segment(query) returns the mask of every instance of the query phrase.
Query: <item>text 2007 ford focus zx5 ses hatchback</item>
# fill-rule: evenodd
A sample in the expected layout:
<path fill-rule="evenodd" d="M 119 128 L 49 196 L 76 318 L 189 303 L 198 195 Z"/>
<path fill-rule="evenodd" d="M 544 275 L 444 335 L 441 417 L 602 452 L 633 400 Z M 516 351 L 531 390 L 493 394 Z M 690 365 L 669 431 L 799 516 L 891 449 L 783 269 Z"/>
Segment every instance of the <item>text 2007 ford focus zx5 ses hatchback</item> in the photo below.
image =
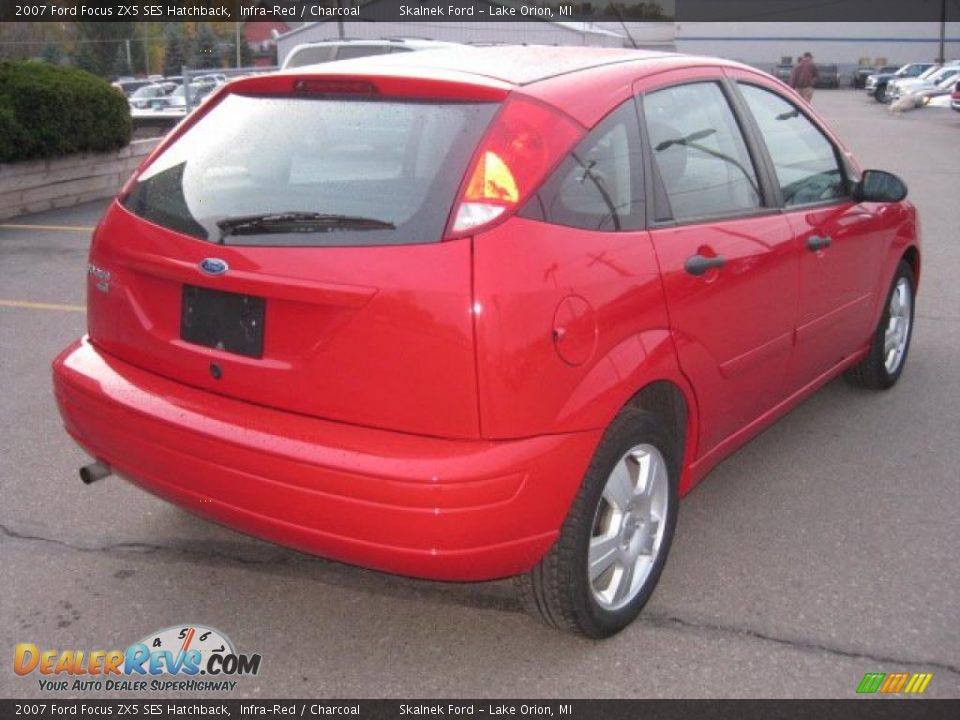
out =
<path fill-rule="evenodd" d="M 610 635 L 630 623 L 653 592 L 671 544 L 679 500 L 721 459 L 843 370 L 858 384 L 883 389 L 898 381 L 909 347 L 920 260 L 917 219 L 902 182 L 886 172 L 862 170 L 807 104 L 772 77 L 732 62 L 618 50 L 498 47 L 367 59 L 239 80 L 227 86 L 180 126 L 131 178 L 94 233 L 89 262 L 89 334 L 54 361 L 56 394 L 68 432 L 98 461 L 81 471 L 88 482 L 113 470 L 149 491 L 227 526 L 326 557 L 426 579 L 475 580 L 518 575 L 523 598 L 547 623 L 593 636 Z"/>

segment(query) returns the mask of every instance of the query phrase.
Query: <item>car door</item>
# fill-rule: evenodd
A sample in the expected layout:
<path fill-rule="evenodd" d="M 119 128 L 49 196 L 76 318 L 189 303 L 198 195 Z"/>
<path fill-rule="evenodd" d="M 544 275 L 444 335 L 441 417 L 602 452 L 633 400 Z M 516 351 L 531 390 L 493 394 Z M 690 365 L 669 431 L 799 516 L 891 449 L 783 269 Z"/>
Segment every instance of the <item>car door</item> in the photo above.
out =
<path fill-rule="evenodd" d="M 680 365 L 695 389 L 700 415 L 700 456 L 708 452 L 774 407 L 783 397 L 782 387 L 791 349 L 798 288 L 796 257 L 792 250 L 793 230 L 770 202 L 768 185 L 750 136 L 744 133 L 732 106 L 730 90 L 719 69 L 699 68 L 657 75 L 638 84 L 649 160 L 654 210 L 651 235 L 660 266 L 670 323 Z"/>
<path fill-rule="evenodd" d="M 757 127 L 770 160 L 783 213 L 793 230 L 799 265 L 799 300 L 794 353 L 787 375 L 787 392 L 800 390 L 862 347 L 870 334 L 878 278 L 889 232 L 875 207 L 857 203 L 851 198 L 850 166 L 839 147 L 806 111 L 803 102 L 787 96 L 759 77 L 744 72 L 737 77 L 737 88 Z"/>

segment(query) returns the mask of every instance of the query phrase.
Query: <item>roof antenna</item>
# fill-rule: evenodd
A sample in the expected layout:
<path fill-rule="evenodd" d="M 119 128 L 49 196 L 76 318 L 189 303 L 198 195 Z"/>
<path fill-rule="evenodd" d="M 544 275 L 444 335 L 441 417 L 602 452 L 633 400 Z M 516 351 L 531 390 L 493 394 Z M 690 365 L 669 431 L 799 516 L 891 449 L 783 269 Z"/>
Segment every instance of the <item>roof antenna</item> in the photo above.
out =
<path fill-rule="evenodd" d="M 625 23 L 621 7 L 618 4 L 610 3 L 616 13 L 623 29 L 631 43 L 634 49 L 639 49 L 637 44 Z"/>

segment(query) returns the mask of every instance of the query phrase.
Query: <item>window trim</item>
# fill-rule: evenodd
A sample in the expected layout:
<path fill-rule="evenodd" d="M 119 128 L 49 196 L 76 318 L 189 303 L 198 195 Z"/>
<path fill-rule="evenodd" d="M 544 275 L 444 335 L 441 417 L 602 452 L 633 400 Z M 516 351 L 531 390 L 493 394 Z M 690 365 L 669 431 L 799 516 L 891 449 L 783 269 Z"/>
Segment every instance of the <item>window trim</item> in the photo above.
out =
<path fill-rule="evenodd" d="M 825 132 L 822 126 L 799 105 L 785 95 L 754 81 L 739 77 L 728 77 L 732 90 L 740 102 L 747 121 L 756 135 L 765 162 L 768 166 L 772 183 L 771 189 L 776 199 L 776 206 L 781 213 L 789 213 L 800 210 L 826 208 L 848 204 L 854 201 L 852 193 L 853 175 L 845 154 L 832 138 Z M 740 85 L 746 85 L 769 93 L 779 98 L 792 107 L 811 124 L 832 149 L 835 161 L 840 169 L 846 194 L 838 198 L 791 205 L 785 203 L 773 160 L 765 139 L 757 121 L 745 97 L 740 89 Z"/>
<path fill-rule="evenodd" d="M 540 194 L 566 161 L 570 154 L 592 135 L 599 127 L 616 113 L 625 109 L 628 104 L 632 104 L 636 113 L 635 98 L 631 96 L 616 105 L 588 129 L 581 139 L 576 144 L 550 171 L 524 203 L 514 214 L 518 217 L 552 226 L 610 235 L 619 235 L 630 233 L 642 232 L 648 229 L 651 216 L 647 186 L 647 156 L 642 140 L 643 133 L 640 117 L 635 114 L 633 127 L 628 129 L 628 142 L 635 143 L 641 158 L 640 165 L 630 163 L 631 182 L 640 188 L 643 204 L 637 209 L 638 217 L 634 227 L 623 229 L 609 229 L 587 228 L 576 225 L 567 225 L 549 221 L 542 213 L 542 203 Z M 535 200 L 541 212 L 535 216 L 526 212 Z"/>
<path fill-rule="evenodd" d="M 677 227 L 714 221 L 724 221 L 768 216 L 780 213 L 780 208 L 774 200 L 780 196 L 770 194 L 779 188 L 771 179 L 765 157 L 761 152 L 764 148 L 756 143 L 752 125 L 746 125 L 740 111 L 737 98 L 733 93 L 727 78 L 720 73 L 681 79 L 635 93 L 635 99 L 640 127 L 647 189 L 648 229 Z M 643 107 L 646 96 L 669 89 L 694 84 L 712 84 L 719 87 L 743 139 L 755 173 L 760 191 L 760 207 L 748 210 L 740 209 L 680 219 L 675 217 L 658 168 L 653 161 L 653 152 Z M 670 219 L 657 220 L 658 202 L 665 202 L 670 214 Z M 659 191 L 663 193 L 663 198 L 658 200 Z"/>

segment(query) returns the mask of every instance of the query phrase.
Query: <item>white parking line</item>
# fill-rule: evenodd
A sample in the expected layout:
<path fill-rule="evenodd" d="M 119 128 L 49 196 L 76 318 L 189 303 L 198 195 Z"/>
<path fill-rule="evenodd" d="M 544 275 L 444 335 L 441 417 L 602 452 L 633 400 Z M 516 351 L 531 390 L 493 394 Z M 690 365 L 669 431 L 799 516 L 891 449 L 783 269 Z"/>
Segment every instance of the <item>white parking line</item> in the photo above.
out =
<path fill-rule="evenodd" d="M 79 226 L 48 225 L 32 224 L 6 224 L 0 223 L 0 229 L 27 230 L 61 231 L 68 232 L 91 232 L 95 229 L 93 227 Z"/>
<path fill-rule="evenodd" d="M 0 299 L 0 307 L 6 307 L 26 309 L 33 309 L 69 312 L 86 312 L 86 306 L 82 305 L 61 304 L 14 300 L 8 300 Z"/>

